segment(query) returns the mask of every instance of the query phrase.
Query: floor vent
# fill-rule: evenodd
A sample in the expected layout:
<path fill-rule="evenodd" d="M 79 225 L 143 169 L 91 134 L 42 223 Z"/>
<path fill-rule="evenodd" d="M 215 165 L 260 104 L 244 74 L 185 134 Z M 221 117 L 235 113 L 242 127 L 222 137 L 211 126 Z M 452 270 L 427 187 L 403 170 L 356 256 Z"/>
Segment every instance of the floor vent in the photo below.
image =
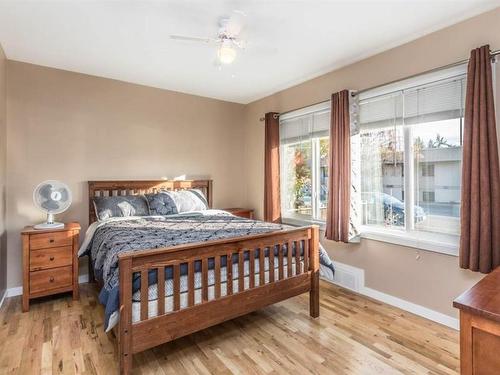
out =
<path fill-rule="evenodd" d="M 335 270 L 335 274 L 333 279 L 333 283 L 334 283 L 348 289 L 352 290 L 356 292 L 360 292 L 364 285 L 364 270 L 359 268 L 354 267 L 339 263 L 334 262 Z"/>

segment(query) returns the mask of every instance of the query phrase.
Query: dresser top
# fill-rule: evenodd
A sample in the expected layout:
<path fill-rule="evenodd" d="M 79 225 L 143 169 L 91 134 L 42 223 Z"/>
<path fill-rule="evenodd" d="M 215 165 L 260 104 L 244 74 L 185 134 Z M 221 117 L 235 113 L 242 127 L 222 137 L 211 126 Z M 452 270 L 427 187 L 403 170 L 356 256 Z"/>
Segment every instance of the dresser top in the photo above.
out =
<path fill-rule="evenodd" d="M 72 222 L 70 223 L 66 223 L 64 227 L 63 228 L 49 229 L 36 229 L 35 230 L 33 226 L 26 226 L 21 232 L 21 234 L 28 234 L 47 233 L 58 232 L 62 231 L 75 230 L 80 230 L 81 228 L 80 224 L 77 222 Z"/>
<path fill-rule="evenodd" d="M 496 269 L 486 276 L 471 288 L 462 294 L 453 302 L 453 306 L 459 309 L 493 320 L 500 322 L 500 267 L 497 267 Z"/>

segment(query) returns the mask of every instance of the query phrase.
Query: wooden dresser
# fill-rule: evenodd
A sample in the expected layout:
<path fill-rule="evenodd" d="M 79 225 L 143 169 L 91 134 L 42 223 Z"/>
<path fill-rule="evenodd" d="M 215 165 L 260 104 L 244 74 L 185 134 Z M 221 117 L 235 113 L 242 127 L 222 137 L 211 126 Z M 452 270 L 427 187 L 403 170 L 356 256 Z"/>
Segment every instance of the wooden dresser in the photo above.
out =
<path fill-rule="evenodd" d="M 79 243 L 79 233 L 81 228 L 78 223 L 67 223 L 64 228 L 48 230 L 37 230 L 30 226 L 21 231 L 23 251 L 23 312 L 29 311 L 29 303 L 31 299 L 63 292 L 73 291 L 73 299 L 78 299 L 79 295 L 78 284 L 78 259 L 77 255 Z"/>
<path fill-rule="evenodd" d="M 460 336 L 461 370 L 461 375 L 493 375 L 500 374 L 500 266 L 495 270 L 486 276 L 474 286 L 456 299 L 453 304 L 456 308 L 460 309 Z"/>
<path fill-rule="evenodd" d="M 250 219 L 253 219 L 253 215 L 254 211 L 253 209 L 237 208 L 225 208 L 222 210 L 229 212 L 234 215 L 237 216 Z"/>

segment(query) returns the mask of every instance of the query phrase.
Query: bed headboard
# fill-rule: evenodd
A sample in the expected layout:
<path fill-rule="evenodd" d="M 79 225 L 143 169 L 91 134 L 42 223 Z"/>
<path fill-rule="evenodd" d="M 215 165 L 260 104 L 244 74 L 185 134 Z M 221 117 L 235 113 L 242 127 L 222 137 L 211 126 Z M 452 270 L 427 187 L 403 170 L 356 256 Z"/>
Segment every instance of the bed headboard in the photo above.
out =
<path fill-rule="evenodd" d="M 139 180 L 133 181 L 113 180 L 103 181 L 88 181 L 89 205 L 89 225 L 97 220 L 95 213 L 93 202 L 93 197 L 113 196 L 130 195 L 134 195 L 157 192 L 161 189 L 166 190 L 176 190 L 196 188 L 201 190 L 206 196 L 209 208 L 212 208 L 212 180 Z"/>

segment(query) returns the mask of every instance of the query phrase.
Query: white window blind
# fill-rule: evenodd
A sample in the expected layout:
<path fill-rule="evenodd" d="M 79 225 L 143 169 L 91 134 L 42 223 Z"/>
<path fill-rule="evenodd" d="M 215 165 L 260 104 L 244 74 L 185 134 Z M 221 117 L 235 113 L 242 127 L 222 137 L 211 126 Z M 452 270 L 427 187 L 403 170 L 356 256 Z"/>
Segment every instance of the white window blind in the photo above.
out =
<path fill-rule="evenodd" d="M 437 74 L 431 74 L 402 81 L 377 90 L 371 90 L 359 95 L 359 123 L 361 128 L 375 128 L 402 124 L 404 119 L 404 124 L 426 123 L 456 118 L 462 116 L 465 101 L 466 77 L 466 66 L 465 65 L 442 71 Z"/>
<path fill-rule="evenodd" d="M 465 90 L 466 84 L 465 74 L 446 81 L 406 90 L 404 92 L 404 119 L 406 124 L 426 123 L 451 119 L 461 117 L 463 113 L 465 98 Z"/>
<path fill-rule="evenodd" d="M 294 143 L 303 140 L 316 137 L 325 137 L 329 135 L 330 121 L 330 108 L 300 116 L 296 116 L 288 119 L 280 119 L 280 139 L 281 143 Z"/>

